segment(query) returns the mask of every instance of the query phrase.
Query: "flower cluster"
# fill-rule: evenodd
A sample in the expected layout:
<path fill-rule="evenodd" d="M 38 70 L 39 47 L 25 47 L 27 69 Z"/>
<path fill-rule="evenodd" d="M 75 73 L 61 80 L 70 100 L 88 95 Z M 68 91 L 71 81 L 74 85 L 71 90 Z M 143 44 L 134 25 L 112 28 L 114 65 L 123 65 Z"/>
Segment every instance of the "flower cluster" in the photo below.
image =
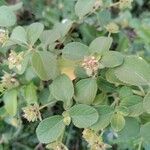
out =
<path fill-rule="evenodd" d="M 2 87 L 6 88 L 7 89 L 14 87 L 17 87 L 19 85 L 19 81 L 18 83 L 17 79 L 15 79 L 13 74 L 10 74 L 6 72 L 5 73 L 1 78 L 1 83 Z"/>
<path fill-rule="evenodd" d="M 85 57 L 82 63 L 82 67 L 86 70 L 87 75 L 91 76 L 96 74 L 99 68 L 99 63 L 97 59 L 95 58 L 97 57 L 91 56 L 87 56 L 89 57 Z"/>
<path fill-rule="evenodd" d="M 57 150 L 68 150 L 68 148 L 61 142 L 54 142 L 49 144 L 45 147 L 48 149 Z"/>
<path fill-rule="evenodd" d="M 101 7 L 103 3 L 102 0 L 96 0 L 94 7 L 94 10 L 96 10 L 100 7 Z"/>
<path fill-rule="evenodd" d="M 8 39 L 8 35 L 6 31 L 2 29 L 0 29 L 0 44 L 4 44 L 7 40 Z"/>
<path fill-rule="evenodd" d="M 41 118 L 41 114 L 39 109 L 39 105 L 38 104 L 35 104 L 22 108 L 24 113 L 23 116 L 25 118 L 30 122 L 33 122 L 39 120 L 37 119 L 42 120 Z"/>
<path fill-rule="evenodd" d="M 111 33 L 118 33 L 119 32 L 119 28 L 117 24 L 113 22 L 110 23 L 105 27 L 108 32 Z"/>
<path fill-rule="evenodd" d="M 100 137 L 95 133 L 93 133 L 95 132 L 89 129 L 84 129 L 83 133 L 83 137 L 88 143 L 92 150 L 106 150 L 106 149 L 111 147 L 107 144 L 103 143 L 102 138 Z"/>
<path fill-rule="evenodd" d="M 134 0 L 120 0 L 119 3 L 119 5 L 120 9 L 129 8 L 130 8 L 133 1 Z"/>
<path fill-rule="evenodd" d="M 20 71 L 22 67 L 21 63 L 22 63 L 24 53 L 22 52 L 18 54 L 14 51 L 11 51 L 10 55 L 9 53 L 8 61 L 9 69 L 11 69 L 15 68 Z"/>

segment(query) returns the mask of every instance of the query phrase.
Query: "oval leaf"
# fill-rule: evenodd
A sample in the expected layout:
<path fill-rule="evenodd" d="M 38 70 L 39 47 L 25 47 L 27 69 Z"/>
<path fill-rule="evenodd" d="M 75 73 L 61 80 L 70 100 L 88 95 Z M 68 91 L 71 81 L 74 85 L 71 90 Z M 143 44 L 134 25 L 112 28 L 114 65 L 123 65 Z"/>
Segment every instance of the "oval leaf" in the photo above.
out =
<path fill-rule="evenodd" d="M 121 65 L 123 62 L 124 57 L 123 56 L 121 53 L 114 51 L 109 51 L 107 52 L 103 55 L 101 60 L 100 63 L 105 67 L 113 68 L 114 67 Z"/>
<path fill-rule="evenodd" d="M 63 133 L 65 126 L 63 122 L 63 117 L 61 116 L 54 116 L 47 118 L 41 121 L 36 130 L 36 133 L 38 138 L 41 143 L 50 143 L 56 141 L 60 136 Z"/>
<path fill-rule="evenodd" d="M 76 105 L 70 108 L 69 113 L 75 126 L 79 127 L 80 128 L 86 128 L 94 124 L 98 119 L 98 113 L 95 108 L 92 107 L 84 104 L 80 104 Z"/>
<path fill-rule="evenodd" d="M 50 86 L 51 93 L 54 97 L 54 98 L 58 100 L 67 101 L 71 100 L 74 94 L 74 89 L 72 81 L 70 80 L 68 76 L 63 74 L 63 75 L 60 76 L 56 78 Z"/>
<path fill-rule="evenodd" d="M 90 78 L 86 79 L 83 79 L 76 83 L 75 88 L 75 97 L 74 97 L 76 101 L 77 102 L 85 104 L 92 104 L 92 102 L 93 102 L 97 92 L 97 86 L 96 79 L 94 78 Z"/>
<path fill-rule="evenodd" d="M 116 114 L 116 112 L 112 117 L 111 122 L 111 126 L 116 132 L 120 131 L 124 128 L 125 124 L 125 120 L 123 116 L 124 115 L 122 115 L 119 113 Z"/>
<path fill-rule="evenodd" d="M 103 54 L 108 51 L 109 51 L 110 48 L 112 43 L 112 38 L 110 37 L 99 37 L 97 38 L 91 42 L 90 47 L 89 45 L 90 52 L 94 53 Z"/>
<path fill-rule="evenodd" d="M 88 46 L 85 45 L 79 42 L 74 42 L 67 44 L 64 48 L 62 52 L 62 54 L 63 58 L 71 60 L 76 60 L 78 61 L 83 59 L 85 55 L 86 56 L 90 55 L 89 54 L 89 51 Z"/>
<path fill-rule="evenodd" d="M 17 112 L 17 90 L 13 89 L 14 90 L 10 90 L 6 92 L 5 93 L 3 99 L 4 99 L 5 107 L 6 111 L 10 114 L 8 115 L 15 116 Z"/>
<path fill-rule="evenodd" d="M 16 17 L 12 10 L 8 7 L 6 6 L 1 6 L 0 9 L 0 26 L 2 27 L 6 27 L 13 26 L 16 22 Z"/>
<path fill-rule="evenodd" d="M 47 51 L 40 51 L 38 52 L 34 52 L 32 56 L 32 61 L 31 59 L 32 66 L 37 75 L 43 80 L 46 80 L 44 81 L 56 78 L 59 73 L 57 61 L 55 56 L 49 52 Z"/>
<path fill-rule="evenodd" d="M 34 45 L 34 43 L 38 40 L 44 29 L 44 25 L 40 23 L 36 22 L 38 23 L 34 23 L 27 27 L 27 31 L 28 43 L 32 45 Z"/>
<path fill-rule="evenodd" d="M 145 85 L 150 85 L 150 68 L 149 64 L 147 64 L 145 60 L 144 61 L 141 57 L 133 56 L 128 56 L 124 58 L 126 59 L 125 60 L 123 64 L 124 65 L 120 65 L 122 66 L 116 68 L 115 70 L 115 74 L 119 80 L 120 80 L 125 83 L 132 85 L 140 86 Z"/>

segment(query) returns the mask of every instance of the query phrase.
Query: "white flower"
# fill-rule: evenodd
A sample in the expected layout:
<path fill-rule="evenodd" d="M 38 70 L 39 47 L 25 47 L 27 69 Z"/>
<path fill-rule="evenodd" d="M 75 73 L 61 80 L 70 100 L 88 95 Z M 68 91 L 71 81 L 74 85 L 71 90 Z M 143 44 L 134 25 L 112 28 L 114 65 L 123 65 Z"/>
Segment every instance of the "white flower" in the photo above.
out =
<path fill-rule="evenodd" d="M 8 38 L 8 34 L 7 33 L 4 29 L 0 29 L 0 44 L 4 44 Z"/>
<path fill-rule="evenodd" d="M 119 32 L 119 28 L 117 24 L 113 22 L 110 23 L 105 27 L 108 32 L 111 33 L 118 33 Z"/>
<path fill-rule="evenodd" d="M 131 3 L 132 5 L 133 0 L 120 0 L 119 3 L 119 5 L 120 9 L 129 8 L 131 8 Z"/>
<path fill-rule="evenodd" d="M 35 104 L 22 108 L 23 112 L 24 112 L 23 117 L 27 119 L 29 122 L 33 122 L 39 120 L 37 119 L 41 120 L 41 115 L 39 109 L 39 105 Z"/>
<path fill-rule="evenodd" d="M 20 71 L 22 67 L 21 63 L 22 63 L 24 53 L 22 52 L 18 54 L 14 51 L 11 51 L 10 55 L 9 53 L 8 61 L 9 69 L 11 69 L 15 68 Z"/>

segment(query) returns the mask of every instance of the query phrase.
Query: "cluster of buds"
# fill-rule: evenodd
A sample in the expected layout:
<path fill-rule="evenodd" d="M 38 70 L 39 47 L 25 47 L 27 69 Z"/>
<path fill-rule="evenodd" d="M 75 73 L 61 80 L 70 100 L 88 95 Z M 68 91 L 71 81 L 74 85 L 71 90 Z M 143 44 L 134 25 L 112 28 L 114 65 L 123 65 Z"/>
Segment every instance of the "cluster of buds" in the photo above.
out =
<path fill-rule="evenodd" d="M 69 125 L 71 122 L 71 118 L 68 112 L 66 111 L 64 112 L 63 112 L 62 116 L 64 117 L 63 120 L 63 121 L 65 125 Z"/>
<path fill-rule="evenodd" d="M 83 133 L 83 137 L 88 143 L 92 150 L 107 150 L 105 149 L 112 147 L 110 145 L 106 144 L 103 142 L 101 137 L 100 137 L 95 133 L 93 133 L 95 132 L 89 129 L 84 129 Z"/>
<path fill-rule="evenodd" d="M 3 88 L 9 89 L 15 87 L 17 87 L 19 84 L 18 80 L 15 78 L 14 77 L 15 75 L 14 74 L 10 74 L 6 72 L 5 73 L 1 78 L 1 84 Z"/>
<path fill-rule="evenodd" d="M 59 141 L 55 142 L 54 142 L 47 145 L 46 148 L 52 150 L 68 150 L 68 148 L 61 142 L 57 142 Z"/>
<path fill-rule="evenodd" d="M 85 57 L 81 65 L 86 71 L 87 75 L 91 76 L 96 74 L 99 68 L 99 63 L 98 59 L 95 58 L 97 57 L 92 56 L 88 56 L 86 57 Z"/>
<path fill-rule="evenodd" d="M 27 119 L 29 122 L 33 122 L 39 120 L 37 119 L 42 120 L 39 106 L 38 104 L 34 104 L 23 108 L 22 107 L 23 113 L 24 111 L 23 117 Z"/>
<path fill-rule="evenodd" d="M 0 44 L 4 44 L 7 40 L 8 38 L 8 34 L 4 29 L 0 29 Z"/>
<path fill-rule="evenodd" d="M 119 3 L 119 5 L 120 9 L 131 8 L 131 3 L 132 5 L 133 0 L 120 0 Z"/>
<path fill-rule="evenodd" d="M 9 55 L 8 60 L 9 69 L 11 69 L 16 68 L 19 72 L 21 70 L 22 66 L 21 64 L 23 59 L 24 53 L 25 52 L 22 52 L 18 54 L 14 51 L 11 51 Z"/>
<path fill-rule="evenodd" d="M 117 24 L 113 22 L 110 23 L 105 27 L 108 32 L 111 33 L 118 33 L 119 32 L 119 28 Z"/>

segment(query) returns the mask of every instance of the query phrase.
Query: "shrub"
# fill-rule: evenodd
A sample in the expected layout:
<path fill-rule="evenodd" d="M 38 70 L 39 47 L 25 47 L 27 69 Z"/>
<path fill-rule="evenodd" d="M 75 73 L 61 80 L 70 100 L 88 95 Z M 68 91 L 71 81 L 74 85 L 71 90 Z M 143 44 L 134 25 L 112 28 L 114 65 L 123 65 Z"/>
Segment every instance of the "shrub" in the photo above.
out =
<path fill-rule="evenodd" d="M 49 149 L 60 150 L 74 149 L 75 141 L 82 139 L 77 149 L 84 149 L 99 150 L 112 149 L 116 147 L 121 150 L 130 149 L 149 149 L 150 145 L 150 80 L 149 51 L 150 47 L 150 21 L 147 14 L 143 18 L 137 17 L 135 12 L 131 13 L 132 5 L 137 5 L 131 0 L 121 0 L 116 2 L 97 0 L 69 0 L 52 2 L 50 10 L 43 5 L 43 17 L 29 24 L 22 24 L 16 16 L 22 8 L 22 3 L 10 6 L 6 5 L 0 6 L 0 45 L 0 71 L 1 78 L 0 91 L 1 96 L 0 103 L 0 145 L 2 149 L 34 149 L 36 144 L 36 149 L 41 149 L 45 148 Z"/>

